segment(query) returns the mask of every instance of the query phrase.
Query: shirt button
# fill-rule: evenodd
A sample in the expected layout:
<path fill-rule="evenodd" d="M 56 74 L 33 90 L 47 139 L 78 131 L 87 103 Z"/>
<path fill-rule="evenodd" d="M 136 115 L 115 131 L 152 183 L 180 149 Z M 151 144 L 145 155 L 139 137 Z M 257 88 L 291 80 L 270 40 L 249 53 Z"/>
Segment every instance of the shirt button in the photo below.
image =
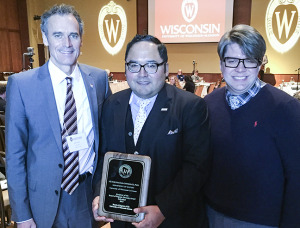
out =
<path fill-rule="evenodd" d="M 55 190 L 55 194 L 58 195 L 58 190 Z"/>
<path fill-rule="evenodd" d="M 128 136 L 132 136 L 132 132 L 128 132 Z"/>
<path fill-rule="evenodd" d="M 58 167 L 61 168 L 64 166 L 62 164 L 58 164 Z"/>
<path fill-rule="evenodd" d="M 134 153 L 135 155 L 139 155 L 138 151 L 135 151 Z"/>

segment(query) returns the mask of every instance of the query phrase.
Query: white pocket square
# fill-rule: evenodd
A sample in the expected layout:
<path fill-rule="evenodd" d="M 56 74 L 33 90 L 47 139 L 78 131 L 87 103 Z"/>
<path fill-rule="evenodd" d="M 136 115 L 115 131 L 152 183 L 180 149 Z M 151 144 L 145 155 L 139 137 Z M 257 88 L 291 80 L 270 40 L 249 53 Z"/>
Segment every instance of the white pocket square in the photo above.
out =
<path fill-rule="evenodd" d="M 178 128 L 173 131 L 171 130 L 170 129 L 167 135 L 172 135 L 178 133 Z"/>

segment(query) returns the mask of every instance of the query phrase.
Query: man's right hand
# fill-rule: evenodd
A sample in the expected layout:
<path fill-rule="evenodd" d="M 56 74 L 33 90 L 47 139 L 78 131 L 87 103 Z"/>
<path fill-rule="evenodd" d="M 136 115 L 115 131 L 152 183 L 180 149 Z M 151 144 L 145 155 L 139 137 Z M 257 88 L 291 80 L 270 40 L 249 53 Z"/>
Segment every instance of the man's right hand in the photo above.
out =
<path fill-rule="evenodd" d="M 110 218 L 107 218 L 103 216 L 99 216 L 98 213 L 99 203 L 100 197 L 98 196 L 96 197 L 95 197 L 94 201 L 93 199 L 92 207 L 94 218 L 97 221 L 110 222 L 114 222 L 114 220 Z"/>
<path fill-rule="evenodd" d="M 31 219 L 29 220 L 24 222 L 18 223 L 17 224 L 17 228 L 36 228 L 36 225 L 33 219 Z"/>

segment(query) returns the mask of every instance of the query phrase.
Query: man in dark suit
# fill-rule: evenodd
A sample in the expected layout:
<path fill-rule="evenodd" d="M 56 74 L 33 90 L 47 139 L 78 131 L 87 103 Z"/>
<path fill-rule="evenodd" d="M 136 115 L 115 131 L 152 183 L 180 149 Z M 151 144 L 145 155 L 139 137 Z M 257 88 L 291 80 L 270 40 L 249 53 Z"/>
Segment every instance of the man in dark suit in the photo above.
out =
<path fill-rule="evenodd" d="M 94 175 L 98 157 L 99 137 L 99 120 L 104 99 L 110 95 L 107 77 L 105 71 L 85 65 L 76 63 L 80 52 L 80 48 L 82 43 L 83 23 L 80 17 L 73 7 L 62 4 L 51 8 L 42 15 L 41 27 L 44 44 L 49 47 L 50 55 L 50 60 L 41 67 L 9 77 L 7 90 L 6 131 L 7 172 L 9 196 L 12 209 L 12 219 L 17 222 L 18 227 L 35 227 L 46 228 L 54 227 L 65 228 L 70 227 L 74 228 L 92 227 L 94 221 L 91 208 L 93 196 L 92 184 L 97 181 Z"/>
<path fill-rule="evenodd" d="M 145 213 L 145 219 L 139 223 L 128 223 L 116 221 L 97 215 L 99 197 L 95 198 L 93 202 L 94 216 L 96 220 L 111 222 L 112 227 L 166 227 L 174 228 L 179 227 L 206 227 L 206 218 L 203 206 L 201 190 L 209 171 L 209 127 L 206 104 L 202 99 L 192 94 L 165 83 L 165 78 L 168 74 L 168 60 L 166 47 L 156 37 L 137 35 L 127 46 L 125 58 L 126 76 L 130 89 L 122 91 L 111 96 L 104 105 L 102 127 L 102 141 L 101 158 L 108 151 L 114 151 L 151 156 L 152 162 L 148 193 L 147 206 L 134 209 L 134 213 Z M 143 111 L 146 118 L 146 122 L 141 121 Z M 146 107 L 141 111 L 142 103 Z"/>

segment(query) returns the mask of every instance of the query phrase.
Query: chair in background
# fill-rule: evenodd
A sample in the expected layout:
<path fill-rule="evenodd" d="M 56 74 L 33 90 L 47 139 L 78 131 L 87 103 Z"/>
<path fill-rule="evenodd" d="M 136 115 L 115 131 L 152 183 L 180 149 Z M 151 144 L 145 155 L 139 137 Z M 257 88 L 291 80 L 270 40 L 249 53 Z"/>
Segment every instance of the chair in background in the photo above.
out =
<path fill-rule="evenodd" d="M 2 188 L 0 185 L 0 208 L 1 222 L 0 227 L 2 228 L 6 228 L 7 225 L 10 225 L 11 221 L 11 211 L 10 204 L 9 200 L 8 191 L 7 189 L 2 190 Z M 5 153 L 2 151 L 0 151 L 0 162 L 5 168 Z"/>
<path fill-rule="evenodd" d="M 210 94 L 215 88 L 215 83 L 213 83 L 209 86 L 207 94 Z"/>
<path fill-rule="evenodd" d="M 221 88 L 226 86 L 226 82 L 224 81 L 225 82 L 221 82 L 220 87 Z"/>
<path fill-rule="evenodd" d="M 219 80 L 215 83 L 214 88 L 215 89 L 216 89 L 220 87 L 220 80 Z"/>
<path fill-rule="evenodd" d="M 1 125 L 0 126 L 0 151 L 5 151 L 5 126 Z"/>
<path fill-rule="evenodd" d="M 195 91 L 195 95 L 200 96 L 201 97 L 204 86 L 202 85 L 198 86 L 197 86 Z"/>
<path fill-rule="evenodd" d="M 5 127 L 5 112 L 4 111 L 0 111 L 0 125 L 4 125 Z"/>
<path fill-rule="evenodd" d="M 0 204 L 1 218 L 1 222 L 0 226 L 1 228 L 5 228 L 10 225 L 11 221 L 11 216 L 10 218 L 11 212 L 10 203 L 9 201 L 8 190 L 2 190 L 0 187 Z"/>
<path fill-rule="evenodd" d="M 5 216 L 5 212 L 4 203 L 2 190 L 0 187 L 0 208 L 1 218 L 1 222 L 0 227 L 2 228 L 6 228 Z"/>

